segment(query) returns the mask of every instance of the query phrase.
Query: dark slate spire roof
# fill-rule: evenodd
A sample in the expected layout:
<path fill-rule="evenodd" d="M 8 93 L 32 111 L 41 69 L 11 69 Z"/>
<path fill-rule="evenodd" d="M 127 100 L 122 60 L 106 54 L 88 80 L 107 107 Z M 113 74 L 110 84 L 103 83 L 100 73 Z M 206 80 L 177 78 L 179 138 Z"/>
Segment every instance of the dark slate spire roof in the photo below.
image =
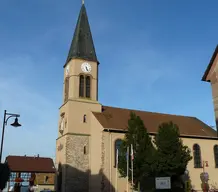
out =
<path fill-rule="evenodd" d="M 84 4 L 82 4 L 76 27 L 73 38 L 65 65 L 64 64 L 64 68 L 68 62 L 73 58 L 77 58 L 84 59 L 90 61 L 98 62 L 93 41 L 91 32 L 88 20 L 88 15 L 87 17 L 86 9 Z"/>

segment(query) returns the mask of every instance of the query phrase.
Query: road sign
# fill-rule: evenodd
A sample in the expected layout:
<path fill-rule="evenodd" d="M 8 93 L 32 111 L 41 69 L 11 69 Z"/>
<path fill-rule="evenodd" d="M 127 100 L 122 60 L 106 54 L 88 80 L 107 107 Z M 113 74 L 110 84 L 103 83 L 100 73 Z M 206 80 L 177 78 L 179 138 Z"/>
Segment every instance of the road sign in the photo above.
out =
<path fill-rule="evenodd" d="M 155 180 L 156 189 L 171 189 L 171 181 L 170 177 L 156 177 Z"/>

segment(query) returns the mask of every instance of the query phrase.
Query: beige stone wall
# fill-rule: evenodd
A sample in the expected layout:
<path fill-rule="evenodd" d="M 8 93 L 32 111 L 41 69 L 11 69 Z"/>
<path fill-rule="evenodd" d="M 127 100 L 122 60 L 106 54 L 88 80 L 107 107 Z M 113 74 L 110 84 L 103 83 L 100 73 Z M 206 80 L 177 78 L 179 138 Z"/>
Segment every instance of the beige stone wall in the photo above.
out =
<path fill-rule="evenodd" d="M 191 151 L 191 155 L 193 155 L 193 151 L 192 148 L 195 143 L 199 144 L 201 148 L 201 153 L 202 161 L 208 161 L 209 167 L 205 168 L 205 171 L 207 171 L 209 175 L 210 179 L 210 184 L 217 183 L 218 185 L 218 168 L 215 168 L 214 154 L 213 149 L 214 145 L 218 144 L 218 140 L 202 139 L 182 138 L 184 144 L 188 146 L 189 147 Z M 122 139 L 124 136 L 124 134 L 118 133 L 112 133 L 104 132 L 104 142 L 103 147 L 104 145 L 104 149 L 102 152 L 104 151 L 104 172 L 106 176 L 111 184 L 111 190 L 112 192 L 115 188 L 116 178 L 116 173 L 117 169 L 115 167 L 114 169 L 115 151 L 115 143 L 116 139 Z M 204 170 L 201 168 L 194 168 L 194 162 L 195 161 L 191 160 L 188 165 L 188 168 L 192 182 L 193 187 L 197 190 L 201 190 L 201 186 L 200 173 Z M 127 187 L 127 183 L 126 178 L 119 178 L 119 173 L 118 175 L 118 191 L 125 191 Z M 129 184 L 129 192 L 131 188 Z"/>
<path fill-rule="evenodd" d="M 101 139 L 101 169 L 102 173 L 101 180 L 101 191 L 105 191 L 107 188 L 106 179 L 107 181 L 106 177 L 105 162 L 105 154 L 106 156 L 105 152 L 106 154 L 105 143 L 105 139 L 104 141 L 105 137 L 103 133 L 102 132 Z"/>
<path fill-rule="evenodd" d="M 217 131 L 218 129 L 218 57 L 217 55 L 211 67 L 208 75 L 207 76 L 206 80 L 209 81 L 210 81 L 212 90 L 212 94 L 214 107 L 215 116 Z"/>
<path fill-rule="evenodd" d="M 218 141 L 216 140 L 203 139 L 199 139 L 183 138 L 183 143 L 189 147 L 191 151 L 191 155 L 193 156 L 193 146 L 195 143 L 199 144 L 199 145 L 201 149 L 201 155 L 202 161 L 208 161 L 209 167 L 205 168 L 205 171 L 208 172 L 210 178 L 209 183 L 210 184 L 217 183 L 218 185 L 218 176 L 217 178 L 218 172 L 218 168 L 215 167 L 214 154 L 214 153 L 213 149 L 214 145 L 218 145 Z M 194 161 L 193 159 L 189 162 L 188 167 L 188 169 L 190 173 L 190 175 L 192 182 L 193 185 L 196 190 L 201 190 L 201 186 L 200 173 L 204 172 L 202 168 L 194 168 Z"/>
<path fill-rule="evenodd" d="M 36 180 L 38 185 L 54 185 L 55 175 L 55 173 L 36 173 Z M 47 175 L 48 179 L 46 183 L 45 181 L 45 178 Z"/>
<path fill-rule="evenodd" d="M 68 135 L 66 138 L 66 152 L 65 179 L 65 192 L 70 192 L 74 191 L 83 192 L 87 192 L 89 188 L 89 173 L 90 175 L 89 166 L 89 136 L 81 135 Z M 84 146 L 86 150 L 84 155 Z"/>
<path fill-rule="evenodd" d="M 65 170 L 65 166 L 64 166 L 66 163 L 66 139 L 67 135 L 61 137 L 56 140 L 56 152 L 55 167 L 58 168 L 58 165 L 61 164 L 61 169 L 62 173 L 61 178 L 62 176 L 62 191 L 65 191 L 65 175 L 66 177 Z"/>
<path fill-rule="evenodd" d="M 79 75 L 83 73 L 81 69 L 81 64 L 84 62 L 88 62 L 91 66 L 92 68 L 91 73 L 86 74 L 90 76 L 91 76 L 91 100 L 96 101 L 97 101 L 98 95 L 98 83 L 97 85 L 98 79 L 98 65 L 96 62 L 88 61 L 81 59 L 73 59 L 67 64 L 69 67 L 69 76 L 68 74 L 69 79 L 69 83 L 70 87 L 69 92 L 69 98 L 71 99 L 75 98 L 79 98 Z M 63 84 L 63 104 L 64 102 L 65 90 L 64 81 Z M 65 66 L 64 73 L 64 80 L 66 77 L 66 68 Z"/>
<path fill-rule="evenodd" d="M 108 138 L 105 132 L 102 132 L 101 139 L 101 168 L 102 172 L 101 183 L 101 191 L 104 192 L 111 191 L 110 175 L 110 171 L 109 166 L 110 165 L 109 160 L 108 151 L 110 154 L 110 149 L 107 144 L 108 142 L 107 143 Z"/>
<path fill-rule="evenodd" d="M 102 177 L 104 177 L 104 170 L 102 170 L 102 158 L 104 159 L 104 155 L 102 156 L 102 149 L 104 152 L 104 146 L 102 146 L 102 138 L 103 140 L 102 133 L 102 127 L 93 114 L 90 114 L 90 126 L 89 128 L 91 133 L 90 140 L 90 168 L 91 172 L 90 179 L 89 192 L 100 192 L 103 185 L 102 181 Z"/>
<path fill-rule="evenodd" d="M 104 138 L 103 142 L 104 140 L 105 155 L 104 172 L 107 179 L 108 184 L 107 188 L 108 187 L 105 191 L 107 191 L 114 192 L 116 187 L 116 173 L 118 170 L 114 167 L 115 165 L 115 143 L 116 139 L 122 139 L 124 138 L 124 134 L 109 132 L 103 132 Z M 125 191 L 127 188 L 127 186 L 130 192 L 131 190 L 131 185 L 128 183 L 126 178 L 121 178 L 119 173 L 118 172 L 117 189 L 119 191 Z"/>
<path fill-rule="evenodd" d="M 216 126 L 218 126 L 218 79 L 217 81 L 211 84 L 212 90 L 213 101 L 214 107 L 215 116 L 216 122 Z M 218 77 L 218 71 L 216 73 L 217 75 L 217 79 Z"/>

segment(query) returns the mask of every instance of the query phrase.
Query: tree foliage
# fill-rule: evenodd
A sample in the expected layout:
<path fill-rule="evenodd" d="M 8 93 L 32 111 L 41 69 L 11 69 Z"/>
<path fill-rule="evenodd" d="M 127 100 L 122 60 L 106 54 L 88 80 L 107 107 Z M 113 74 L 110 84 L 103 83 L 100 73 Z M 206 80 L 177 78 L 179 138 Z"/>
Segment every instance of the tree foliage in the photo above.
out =
<path fill-rule="evenodd" d="M 148 133 L 141 118 L 134 113 L 131 113 L 128 122 L 128 129 L 123 140 L 121 145 L 119 149 L 119 155 L 118 168 L 122 178 L 127 176 L 127 146 L 129 150 L 132 143 L 134 150 L 133 172 L 134 184 L 134 188 L 137 188 L 138 183 L 142 181 L 149 180 L 149 177 L 162 176 L 168 176 L 172 178 L 180 178 L 181 175 L 183 175 L 186 169 L 188 162 L 192 159 L 189 148 L 185 146 L 179 136 L 180 136 L 179 129 L 177 125 L 172 122 L 164 123 L 160 125 L 157 133 L 154 138 L 154 145 L 152 142 L 151 138 Z M 129 156 L 129 181 L 131 181 L 131 160 Z"/>
<path fill-rule="evenodd" d="M 9 181 L 10 173 L 10 169 L 7 163 L 0 163 L 0 189 L 3 190 L 6 186 L 8 179 Z"/>
<path fill-rule="evenodd" d="M 162 123 L 159 127 L 157 135 L 155 137 L 155 142 L 157 152 L 156 155 L 156 175 L 161 176 L 170 176 L 181 175 L 185 172 L 188 162 L 192 159 L 189 148 L 187 146 L 183 145 L 183 143 L 179 136 L 180 135 L 178 126 L 172 122 L 168 122 L 170 123 Z"/>
<path fill-rule="evenodd" d="M 130 114 L 130 118 L 128 121 L 128 130 L 125 135 L 124 139 L 120 147 L 119 152 L 119 160 L 118 165 L 119 171 L 122 177 L 126 177 L 127 175 L 127 155 L 126 157 L 127 149 L 128 145 L 129 147 L 129 154 L 130 152 L 130 147 L 132 143 L 134 151 L 133 172 L 134 183 L 135 187 L 136 187 L 139 181 L 146 175 L 150 175 L 153 171 L 152 169 L 154 164 L 153 154 L 154 152 L 154 148 L 152 144 L 151 139 L 145 127 L 143 122 L 140 117 L 133 113 Z M 131 180 L 131 160 L 129 156 L 129 180 Z"/>

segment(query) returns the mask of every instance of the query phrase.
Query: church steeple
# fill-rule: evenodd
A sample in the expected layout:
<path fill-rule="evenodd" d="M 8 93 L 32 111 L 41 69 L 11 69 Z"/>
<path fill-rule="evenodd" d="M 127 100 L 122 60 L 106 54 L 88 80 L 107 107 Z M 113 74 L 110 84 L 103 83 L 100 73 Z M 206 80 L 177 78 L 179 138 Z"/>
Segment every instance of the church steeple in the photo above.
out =
<path fill-rule="evenodd" d="M 63 66 L 65 67 L 68 62 L 72 59 L 74 58 L 88 60 L 86 61 L 91 61 L 99 63 L 97 59 L 97 58 L 94 45 L 90 28 L 87 15 L 86 10 L 84 3 L 82 3 L 82 5 L 78 19 L 72 42 L 70 48 L 66 62 L 67 63 Z"/>

